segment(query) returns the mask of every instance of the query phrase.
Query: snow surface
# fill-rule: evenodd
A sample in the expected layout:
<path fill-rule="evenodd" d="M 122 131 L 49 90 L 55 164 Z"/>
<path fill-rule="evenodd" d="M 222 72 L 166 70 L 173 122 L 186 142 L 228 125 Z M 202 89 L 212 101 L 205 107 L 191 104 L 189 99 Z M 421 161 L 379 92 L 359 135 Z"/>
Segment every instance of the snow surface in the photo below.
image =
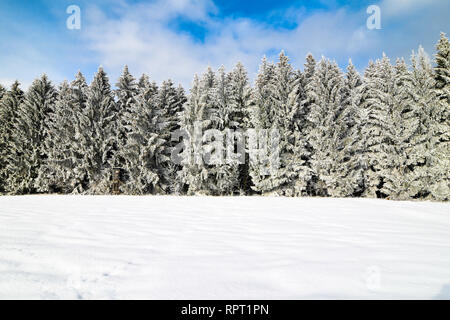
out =
<path fill-rule="evenodd" d="M 123 299 L 134 298 L 157 299 L 225 299 L 394 298 L 450 299 L 450 203 L 402 202 L 367 199 L 237 197 L 233 198 L 152 196 L 139 197 L 117 196 L 24 196 L 20 197 L 0 197 L 0 299 L 41 299 Z"/>

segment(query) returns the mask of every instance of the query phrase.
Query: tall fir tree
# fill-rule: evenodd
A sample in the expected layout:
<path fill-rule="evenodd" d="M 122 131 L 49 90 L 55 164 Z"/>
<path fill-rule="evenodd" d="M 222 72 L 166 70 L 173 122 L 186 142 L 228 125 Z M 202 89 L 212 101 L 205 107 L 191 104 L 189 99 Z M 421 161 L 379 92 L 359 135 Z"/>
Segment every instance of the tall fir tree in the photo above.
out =
<path fill-rule="evenodd" d="M 287 129 L 289 134 L 290 154 L 288 158 L 290 163 L 288 170 L 291 176 L 288 186 L 284 192 L 288 195 L 301 196 L 310 193 L 312 172 L 310 168 L 310 162 L 311 148 L 308 143 L 307 135 L 309 123 L 307 118 L 310 111 L 310 104 L 305 101 L 308 100 L 306 86 L 312 78 L 316 64 L 314 58 L 309 53 L 305 67 L 304 73 L 299 70 L 292 73 L 293 78 L 292 89 L 289 94 L 287 104 L 292 111 L 289 128 Z"/>
<path fill-rule="evenodd" d="M 362 79 L 351 60 L 350 59 L 347 70 L 342 92 L 342 108 L 336 120 L 337 129 L 337 136 L 339 143 L 338 148 L 334 157 L 334 178 L 332 181 L 332 190 L 331 194 L 341 197 L 358 196 L 364 191 L 364 183 L 363 178 L 365 169 L 363 157 L 364 151 L 361 141 L 361 132 L 367 118 L 367 115 L 360 106 L 362 99 L 361 88 L 362 90 Z"/>
<path fill-rule="evenodd" d="M 311 147 L 311 158 L 310 162 L 313 176 L 312 179 L 315 194 L 321 196 L 341 196 L 341 192 L 336 186 L 336 180 L 340 179 L 341 172 L 337 169 L 339 163 L 343 161 L 341 136 L 342 126 L 345 126 L 345 119 L 342 119 L 342 107 L 344 80 L 343 75 L 337 64 L 326 59 L 322 58 L 315 71 L 313 78 L 307 87 L 307 94 L 311 102 L 308 120 L 312 125 L 308 135 L 308 142 Z"/>
<path fill-rule="evenodd" d="M 217 90 L 216 76 L 213 70 L 209 67 L 200 80 L 195 76 L 190 96 L 181 115 L 181 130 L 185 130 L 190 138 L 185 145 L 185 150 L 183 153 L 183 167 L 179 172 L 179 176 L 181 180 L 186 186 L 188 194 L 193 195 L 197 194 L 210 195 L 215 195 L 219 192 L 215 174 L 211 171 L 212 165 L 205 160 L 202 139 L 205 130 L 214 129 L 213 125 L 217 118 L 216 90 Z"/>
<path fill-rule="evenodd" d="M 274 64 L 269 62 L 265 56 L 261 63 L 253 91 L 252 96 L 252 106 L 250 110 L 251 128 L 250 132 L 255 136 L 249 138 L 249 143 L 248 150 L 250 157 L 249 174 L 252 180 L 252 189 L 259 193 L 273 192 L 280 184 L 278 180 L 274 182 L 273 180 L 277 178 L 277 174 L 272 178 L 271 173 L 277 169 L 270 170 L 270 162 L 267 161 L 267 156 L 269 151 L 275 152 L 278 150 L 272 150 L 270 144 L 268 147 L 265 141 L 269 140 L 267 133 L 273 129 L 273 121 L 276 117 L 275 109 L 273 104 L 275 87 L 274 86 L 275 72 L 276 68 Z"/>
<path fill-rule="evenodd" d="M 16 194 L 35 193 L 39 190 L 38 175 L 48 156 L 45 148 L 44 141 L 50 133 L 48 125 L 50 116 L 53 111 L 57 93 L 52 84 L 44 73 L 41 78 L 37 79 L 32 83 L 19 107 L 15 124 L 14 134 L 11 138 L 11 160 L 8 167 L 10 172 L 7 183 L 10 191 Z"/>
<path fill-rule="evenodd" d="M 427 198 L 430 194 L 429 187 L 432 183 L 430 174 L 431 162 L 431 149 L 432 109 L 436 102 L 436 96 L 432 89 L 434 87 L 433 70 L 430 61 L 423 48 L 419 48 L 418 54 L 413 53 L 411 58 L 412 70 L 406 70 L 406 65 L 398 69 L 397 75 L 398 89 L 400 90 L 398 98 L 398 108 L 397 112 L 400 116 L 397 122 L 401 123 L 401 130 L 398 140 L 401 144 L 400 149 L 402 158 L 404 158 L 403 168 L 401 168 L 401 175 L 398 176 L 395 198 L 401 199 L 418 198 Z"/>
<path fill-rule="evenodd" d="M 393 93 L 395 82 L 395 71 L 388 57 L 384 55 L 382 59 L 370 64 L 366 70 L 363 87 L 363 98 L 362 107 L 367 116 L 366 123 L 362 129 L 362 140 L 364 152 L 365 167 L 364 182 L 365 188 L 364 195 L 368 197 L 385 197 L 389 196 L 389 191 L 383 188 L 386 180 L 390 178 L 393 163 L 392 158 L 396 156 L 394 138 L 392 135 L 393 121 L 391 114 L 393 107 Z"/>
<path fill-rule="evenodd" d="M 128 66 L 125 66 L 121 75 L 116 85 L 117 89 L 115 90 L 116 100 L 115 104 L 117 111 L 116 129 L 115 127 L 116 135 L 116 140 L 114 144 L 115 157 L 114 162 L 114 167 L 123 167 L 126 160 L 121 155 L 121 151 L 126 144 L 127 138 L 130 131 L 130 121 L 132 118 L 133 109 L 135 109 L 136 99 L 139 92 L 139 86 L 134 77 L 129 72 Z"/>
<path fill-rule="evenodd" d="M 15 161 L 13 153 L 14 142 L 12 138 L 16 136 L 15 127 L 17 120 L 19 107 L 23 100 L 24 94 L 20 87 L 20 83 L 16 80 L 9 90 L 3 93 L 2 99 L 0 101 L 0 181 L 0 193 L 4 193 L 13 192 L 14 186 L 9 179 L 12 170 L 14 170 L 14 165 Z"/>
<path fill-rule="evenodd" d="M 441 33 L 440 39 L 436 47 L 437 51 L 435 58 L 436 65 L 435 70 L 435 90 L 438 100 L 433 111 L 432 148 L 432 170 L 433 182 L 430 188 L 433 198 L 439 200 L 450 200 L 450 42 L 444 33 Z"/>
<path fill-rule="evenodd" d="M 393 69 L 394 73 L 394 79 L 391 90 L 387 95 L 389 99 L 389 108 L 386 122 L 389 126 L 386 128 L 389 139 L 384 142 L 389 148 L 388 161 L 385 165 L 383 181 L 382 192 L 391 199 L 400 199 L 404 198 L 409 188 L 409 184 L 407 179 L 410 168 L 408 165 L 408 147 L 411 143 L 411 134 L 415 125 L 416 117 L 412 111 L 414 108 L 414 101 L 410 99 L 410 94 L 407 94 L 409 90 L 410 82 L 412 75 L 403 59 L 398 59 Z"/>
<path fill-rule="evenodd" d="M 49 192 L 72 193 L 75 182 L 74 170 L 75 160 L 73 156 L 74 138 L 76 134 L 75 124 L 76 126 L 77 109 L 73 102 L 72 91 L 68 82 L 64 81 L 59 87 L 58 94 L 52 113 L 46 119 L 46 125 L 48 129 L 48 134 L 45 138 L 44 142 L 47 158 L 40 168 L 37 180 L 38 190 L 41 192 Z"/>
<path fill-rule="evenodd" d="M 251 120 L 250 116 L 252 104 L 252 89 L 249 81 L 247 72 L 243 64 L 239 62 L 229 74 L 230 80 L 229 87 L 229 99 L 228 103 L 232 106 L 233 111 L 230 117 L 230 129 L 240 132 L 244 135 L 238 136 L 232 140 L 233 144 L 241 139 L 245 148 L 247 138 L 245 135 L 245 131 L 251 127 Z M 250 177 L 249 156 L 244 148 L 244 157 L 241 159 L 245 162 L 238 165 L 239 174 L 239 193 L 244 195 L 251 193 L 252 182 Z"/>
<path fill-rule="evenodd" d="M 175 142 L 171 140 L 172 133 L 179 129 L 179 117 L 183 109 L 183 106 L 186 101 L 184 90 L 180 87 L 176 88 L 170 79 L 162 82 L 155 99 L 155 103 L 156 111 L 159 115 L 160 122 L 158 123 L 157 132 L 159 136 L 164 142 L 163 148 L 157 155 L 157 159 L 159 179 L 159 186 L 163 194 L 180 193 L 183 185 L 178 181 L 178 171 L 181 170 L 181 166 L 173 162 L 171 158 L 172 151 L 176 144 Z"/>
<path fill-rule="evenodd" d="M 306 58 L 303 72 L 298 74 L 297 97 L 299 101 L 298 113 L 296 117 L 296 121 L 300 137 L 296 140 L 298 141 L 296 149 L 303 148 L 296 153 L 304 163 L 302 167 L 303 170 L 299 171 L 299 177 L 297 183 L 297 195 L 313 195 L 315 191 L 311 166 L 311 161 L 312 147 L 308 141 L 307 137 L 313 125 L 309 120 L 309 116 L 311 111 L 311 106 L 313 102 L 313 95 L 307 93 L 312 89 L 310 84 L 313 79 L 316 69 L 317 63 L 312 54 L 310 52 Z"/>
<path fill-rule="evenodd" d="M 273 120 L 273 128 L 279 132 L 280 137 L 280 141 L 278 146 L 280 161 L 278 170 L 271 177 L 276 195 L 286 195 L 290 196 L 300 193 L 306 186 L 304 176 L 299 174 L 302 170 L 304 162 L 302 158 L 304 147 L 304 141 L 301 136 L 299 129 L 296 122 L 299 111 L 298 97 L 299 87 L 297 79 L 298 73 L 295 72 L 290 64 L 287 56 L 282 51 L 279 56 L 279 60 L 275 69 L 275 75 L 273 81 L 273 107 L 275 111 L 275 117 Z"/>
<path fill-rule="evenodd" d="M 73 177 L 72 184 L 70 187 L 70 192 L 75 193 L 83 193 L 87 191 L 89 187 L 89 181 L 82 163 L 84 160 L 85 155 L 83 149 L 83 135 L 81 131 L 84 127 L 81 122 L 84 118 L 83 113 L 85 112 L 88 96 L 89 87 L 83 74 L 79 70 L 74 80 L 70 83 L 71 103 L 73 114 L 74 136 L 72 140 L 71 139 L 72 144 L 70 148 L 71 152 L 72 172 Z"/>
<path fill-rule="evenodd" d="M 108 78 L 102 67 L 100 67 L 93 80 L 87 92 L 87 97 L 86 104 L 79 114 L 79 123 L 76 129 L 78 147 L 77 151 L 82 158 L 77 161 L 75 170 L 78 177 L 82 177 L 83 185 L 79 187 L 81 192 L 91 194 L 104 194 L 110 191 L 111 170 L 114 165 L 114 145 L 116 141 L 117 133 L 116 128 L 117 114 L 114 100 Z"/>
<path fill-rule="evenodd" d="M 160 137 L 158 130 L 158 126 L 162 121 L 161 114 L 157 108 L 157 97 L 158 91 L 155 83 L 149 81 L 148 76 L 144 75 L 139 79 L 139 93 L 136 97 L 136 103 L 132 104 L 130 109 L 125 115 L 124 121 L 129 124 L 127 128 L 128 133 L 128 137 L 124 146 L 120 151 L 120 155 L 125 161 L 125 168 L 128 174 L 128 178 L 125 182 L 121 189 L 124 193 L 136 195 L 160 193 L 160 180 L 158 164 L 158 157 L 163 152 L 165 140 Z"/>
<path fill-rule="evenodd" d="M 211 167 L 216 183 L 217 189 L 216 194 L 221 195 L 232 195 L 240 191 L 239 166 L 239 155 L 235 149 L 237 143 L 236 138 L 240 140 L 244 144 L 243 136 L 234 131 L 240 126 L 241 122 L 236 113 L 238 112 L 237 107 L 232 101 L 231 75 L 226 73 L 223 66 L 217 71 L 216 80 L 215 103 L 217 110 L 216 116 L 211 127 L 221 133 L 222 141 L 217 142 L 223 146 L 214 151 L 221 154 L 219 156 L 221 162 L 216 164 Z"/>

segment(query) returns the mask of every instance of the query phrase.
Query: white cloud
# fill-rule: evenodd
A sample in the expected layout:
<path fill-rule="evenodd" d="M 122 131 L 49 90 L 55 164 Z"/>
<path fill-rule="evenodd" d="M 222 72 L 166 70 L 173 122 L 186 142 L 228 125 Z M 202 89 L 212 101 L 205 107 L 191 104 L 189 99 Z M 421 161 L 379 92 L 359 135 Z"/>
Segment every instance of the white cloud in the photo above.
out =
<path fill-rule="evenodd" d="M 404 16 L 412 13 L 416 13 L 428 7 L 438 5 L 444 1 L 441 0 L 384 0 L 381 2 L 381 6 L 383 13 L 391 17 L 400 16 Z"/>
<path fill-rule="evenodd" d="M 273 53 L 285 49 L 299 65 L 303 64 L 303 59 L 309 51 L 319 56 L 323 54 L 348 58 L 352 54 L 368 49 L 366 31 L 360 27 L 365 25 L 365 15 L 351 14 L 343 10 L 336 12 L 323 12 L 312 15 L 299 22 L 299 26 L 293 30 L 277 29 L 258 21 L 243 18 L 219 20 L 210 14 L 215 6 L 208 1 L 173 0 L 169 2 L 158 1 L 149 5 L 130 6 L 119 18 L 109 18 L 97 9 L 90 9 L 89 23 L 87 37 L 90 48 L 96 52 L 105 68 L 112 71 L 112 78 L 116 79 L 123 65 L 128 64 L 132 71 L 149 73 L 153 79 L 160 81 L 171 77 L 188 87 L 194 73 L 202 72 L 209 65 L 216 68 L 223 64 L 229 69 L 240 60 L 249 68 L 251 76 L 255 74 L 260 59 L 267 52 Z M 203 43 L 184 33 L 178 33 L 167 26 L 167 21 L 180 16 L 200 23 L 209 31 Z M 291 20 L 293 12 L 289 11 Z M 299 12 L 298 20 L 302 16 Z"/>
<path fill-rule="evenodd" d="M 69 64 L 67 55 L 55 53 L 50 57 L 42 39 L 16 37 L 14 41 L 16 56 L 7 57 L 3 54 L 2 77 L 7 79 L 16 77 L 26 82 L 46 71 L 53 80 L 61 81 L 65 76 L 71 78 L 73 73 L 82 66 L 103 65 L 114 84 L 126 63 L 137 77 L 142 72 L 148 73 L 157 82 L 170 78 L 188 88 L 195 73 L 202 73 L 208 65 L 217 68 L 222 64 L 230 70 L 239 60 L 246 65 L 252 78 L 256 75 L 260 60 L 265 53 L 272 58 L 281 50 L 285 50 L 296 67 L 302 67 L 307 52 L 311 52 L 318 58 L 323 55 L 336 59 L 343 66 L 350 57 L 362 69 L 370 59 L 380 57 L 383 51 L 394 59 L 398 56 L 407 56 L 421 44 L 431 54 L 441 31 L 448 31 L 450 24 L 447 13 L 450 9 L 450 0 L 383 0 L 379 2 L 382 12 L 382 30 L 367 30 L 366 25 L 367 15 L 366 8 L 348 6 L 337 9 L 310 12 L 304 8 L 289 8 L 285 10 L 267 13 L 271 20 L 277 19 L 296 23 L 297 28 L 287 29 L 259 20 L 232 17 L 218 18 L 218 9 L 211 0 L 156 0 L 149 3 L 136 3 L 125 0 L 103 1 L 97 6 L 83 6 L 82 40 L 73 49 L 67 43 L 68 52 L 72 52 Z M 204 40 L 200 41 L 184 31 L 177 31 L 170 23 L 180 18 L 207 30 Z M 89 79 L 91 74 L 85 74 Z"/>

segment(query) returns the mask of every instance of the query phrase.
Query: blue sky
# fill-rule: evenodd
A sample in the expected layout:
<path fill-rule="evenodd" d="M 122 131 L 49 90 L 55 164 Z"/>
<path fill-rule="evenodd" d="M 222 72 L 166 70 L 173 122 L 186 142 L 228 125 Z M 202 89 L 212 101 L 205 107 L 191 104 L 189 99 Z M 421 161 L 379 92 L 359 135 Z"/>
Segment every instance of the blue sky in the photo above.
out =
<path fill-rule="evenodd" d="M 344 70 L 350 57 L 359 69 L 363 70 L 369 60 L 379 58 L 384 51 L 393 60 L 402 56 L 408 59 L 412 51 L 422 45 L 431 56 L 440 31 L 448 32 L 450 28 L 450 0 L 390 0 L 370 1 L 310 0 L 306 1 L 278 0 L 239 1 L 233 0 L 155 0 L 151 1 L 131 0 L 73 0 L 69 1 L 35 0 L 0 1 L 0 83 L 8 85 L 17 78 L 25 87 L 45 71 L 56 84 L 65 79 L 72 80 L 75 73 L 79 70 L 90 80 L 100 64 L 105 68 L 114 84 L 124 65 L 128 64 L 132 73 L 137 77 L 144 72 L 158 82 L 170 78 L 188 87 L 194 73 L 202 73 L 208 65 L 217 68 L 222 64 L 230 70 L 237 61 L 244 62 L 252 79 L 256 74 L 261 58 L 265 55 L 275 61 L 279 50 L 285 50 L 295 67 L 302 68 L 306 54 L 312 52 L 318 60 L 322 55 L 336 60 Z M 66 25 L 67 15 L 66 8 L 70 5 L 78 5 L 81 10 L 81 30 L 67 30 Z M 381 30 L 369 30 L 366 26 L 367 15 L 366 8 L 372 4 L 378 5 L 381 10 Z"/>

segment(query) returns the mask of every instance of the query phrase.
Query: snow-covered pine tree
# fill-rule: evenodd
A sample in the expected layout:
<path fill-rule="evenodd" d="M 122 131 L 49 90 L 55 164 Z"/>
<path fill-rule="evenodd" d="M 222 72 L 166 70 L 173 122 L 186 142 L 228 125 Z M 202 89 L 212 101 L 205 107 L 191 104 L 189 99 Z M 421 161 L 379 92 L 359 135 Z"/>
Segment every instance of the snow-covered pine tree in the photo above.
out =
<path fill-rule="evenodd" d="M 436 47 L 437 51 L 435 58 L 436 65 L 435 70 L 435 91 L 438 100 L 432 112 L 433 116 L 432 133 L 432 161 L 432 182 L 430 189 L 433 198 L 437 200 L 450 200 L 450 44 L 449 40 L 444 33 L 441 33 L 440 39 Z"/>
<path fill-rule="evenodd" d="M 430 134 L 431 106 L 435 103 L 432 90 L 430 90 L 433 86 L 432 69 L 424 51 L 421 47 L 417 56 L 414 52 L 411 61 L 413 66 L 410 72 L 403 59 L 397 61 L 395 68 L 395 80 L 392 98 L 393 106 L 391 114 L 392 124 L 390 130 L 395 148 L 391 158 L 391 174 L 385 180 L 383 188 L 388 190 L 391 199 L 406 199 L 426 196 L 429 192 L 427 191 L 430 180 L 429 174 Z"/>
<path fill-rule="evenodd" d="M 150 83 L 148 76 L 144 75 L 139 79 L 139 94 L 135 97 L 136 103 L 132 104 L 130 110 L 125 114 L 126 118 L 124 120 L 129 124 L 127 128 L 128 132 L 126 144 L 120 151 L 121 156 L 125 161 L 125 168 L 128 173 L 128 178 L 125 183 L 121 188 L 124 193 L 133 195 L 154 194 L 160 191 L 160 181 L 158 163 L 158 156 L 163 153 L 165 140 L 160 137 L 158 126 L 162 123 L 161 114 L 157 107 L 157 99 L 158 89 L 154 82 Z"/>
<path fill-rule="evenodd" d="M 346 129 L 345 114 L 342 113 L 342 99 L 344 84 L 344 80 L 343 75 L 336 63 L 322 58 L 317 67 L 313 77 L 307 88 L 307 94 L 310 98 L 311 104 L 308 119 L 312 126 L 308 134 L 308 142 L 312 149 L 310 162 L 313 175 L 312 179 L 314 186 L 314 194 L 322 196 L 342 196 L 342 190 L 337 187 L 337 180 L 341 178 L 339 170 L 340 164 L 345 161 L 345 153 L 341 152 L 343 149 L 341 135 Z"/>
<path fill-rule="evenodd" d="M 367 116 L 367 121 L 362 130 L 362 141 L 365 152 L 364 158 L 366 167 L 364 179 L 365 187 L 364 195 L 368 197 L 386 197 L 390 195 L 389 190 L 382 188 L 391 175 L 392 166 L 396 156 L 394 138 L 392 134 L 393 122 L 391 115 L 394 102 L 393 95 L 395 84 L 395 70 L 387 56 L 383 55 L 382 59 L 378 60 L 374 63 L 370 63 L 365 73 L 363 88 L 363 100 L 362 107 Z"/>
<path fill-rule="evenodd" d="M 45 74 L 40 78 L 35 80 L 28 90 L 18 110 L 16 123 L 11 140 L 11 155 L 8 167 L 9 175 L 7 184 L 10 191 L 15 194 L 34 193 L 38 191 L 37 177 L 41 167 L 47 158 L 44 142 L 48 135 L 50 134 L 48 125 L 50 116 L 53 111 L 57 93 L 52 84 Z"/>
<path fill-rule="evenodd" d="M 180 189 L 185 193 L 189 195 L 193 195 L 199 187 L 196 186 L 200 184 L 200 177 L 194 175 L 196 157 L 194 155 L 194 149 L 198 151 L 198 146 L 193 142 L 194 134 L 194 129 L 193 125 L 199 115 L 203 114 L 203 110 L 200 101 L 201 94 L 200 87 L 200 80 L 197 74 L 195 74 L 190 90 L 187 101 L 183 106 L 183 110 L 179 116 L 179 121 L 180 129 L 179 133 L 183 133 L 183 136 L 173 136 L 171 140 L 175 140 L 183 146 L 178 155 L 181 168 L 177 173 L 178 179 L 181 185 Z"/>
<path fill-rule="evenodd" d="M 305 167 L 305 160 L 306 146 L 304 137 L 301 134 L 297 116 L 300 112 L 301 104 L 299 100 L 300 94 L 302 90 L 300 86 L 300 79 L 290 64 L 287 56 L 282 51 L 279 56 L 279 60 L 275 68 L 275 74 L 273 80 L 273 106 L 275 113 L 272 129 L 278 130 L 280 137 L 279 149 L 280 165 L 275 174 L 271 174 L 272 185 L 276 194 L 291 196 L 300 194 L 305 191 L 308 180 L 307 177 L 308 171 Z"/>
<path fill-rule="evenodd" d="M 205 130 L 213 129 L 213 119 L 217 118 L 216 95 L 216 90 L 217 86 L 215 72 L 209 67 L 200 80 L 195 76 L 188 101 L 185 105 L 180 121 L 182 130 L 186 130 L 190 137 L 190 141 L 185 144 L 184 160 L 182 164 L 183 168 L 179 172 L 180 179 L 187 187 L 187 193 L 190 195 L 200 194 L 207 195 L 214 195 L 218 193 L 215 177 L 210 170 L 211 166 L 205 163 L 203 155 L 202 134 Z"/>
<path fill-rule="evenodd" d="M 68 82 L 64 81 L 59 87 L 58 94 L 53 111 L 46 120 L 46 125 L 48 129 L 48 134 L 45 138 L 44 142 L 47 158 L 40 168 L 37 180 L 38 190 L 41 192 L 50 192 L 71 193 L 75 184 L 74 168 L 76 159 L 74 157 L 73 146 L 74 148 L 74 138 L 76 135 L 76 123 L 77 109 L 73 99 L 72 90 Z"/>
<path fill-rule="evenodd" d="M 159 88 L 155 102 L 156 111 L 160 116 L 157 131 L 158 135 L 164 142 L 163 149 L 157 156 L 157 161 L 159 178 L 159 186 L 162 192 L 166 194 L 176 193 L 180 193 L 182 186 L 178 179 L 178 171 L 181 170 L 181 166 L 173 162 L 171 158 L 172 151 L 176 144 L 175 142 L 171 141 L 171 136 L 173 132 L 179 129 L 179 116 L 183 109 L 183 106 L 186 101 L 186 99 L 183 88 L 180 86 L 176 88 L 170 79 L 163 82 Z"/>
<path fill-rule="evenodd" d="M 233 107 L 233 112 L 230 118 L 230 129 L 235 130 L 240 130 L 244 131 L 251 128 L 250 112 L 252 105 L 252 89 L 249 81 L 247 72 L 243 64 L 239 62 L 229 74 L 230 80 L 229 87 L 229 95 L 228 103 Z M 247 152 L 244 153 L 244 163 L 239 164 L 239 193 L 245 195 L 251 193 L 251 188 L 252 184 L 249 172 L 249 162 L 250 160 Z M 246 143 L 245 133 L 244 136 L 236 139 L 244 139 L 243 143 Z"/>
<path fill-rule="evenodd" d="M 342 110 L 337 120 L 338 135 L 340 144 L 335 157 L 334 168 L 334 173 L 337 178 L 333 179 L 333 185 L 332 189 L 336 195 L 343 197 L 354 196 L 360 195 L 364 189 L 364 183 L 363 178 L 365 168 L 363 158 L 364 150 L 361 144 L 361 131 L 367 120 L 367 115 L 364 109 L 360 107 L 362 96 L 361 92 L 362 86 L 362 79 L 351 60 L 349 60 L 346 75 L 344 82 L 342 97 Z"/>
<path fill-rule="evenodd" d="M 258 74 L 253 91 L 252 96 L 253 105 L 250 111 L 250 115 L 253 133 L 255 137 L 249 137 L 249 144 L 250 164 L 249 173 L 253 184 L 252 189 L 259 193 L 263 193 L 272 192 L 280 186 L 280 182 L 277 178 L 277 174 L 274 174 L 273 180 L 270 173 L 265 166 L 271 163 L 266 163 L 267 151 L 276 152 L 276 150 L 264 150 L 264 146 L 261 142 L 268 139 L 266 134 L 273 128 L 277 114 L 274 107 L 275 85 L 274 87 L 276 66 L 264 57 L 260 66 Z M 255 143 L 250 142 L 255 138 Z M 270 146 L 265 149 L 270 149 Z"/>
<path fill-rule="evenodd" d="M 185 106 L 187 104 L 188 100 L 188 95 L 185 90 L 181 84 L 177 87 L 177 100 L 180 101 L 181 105 L 181 111 L 177 112 L 175 120 L 176 122 L 176 126 L 177 130 L 181 130 L 183 114 L 184 114 Z M 177 193 L 183 192 L 183 189 L 184 185 L 182 181 L 180 181 L 179 176 L 179 171 L 180 171 L 182 167 L 180 166 L 177 171 L 177 177 L 176 175 L 177 185 Z M 176 146 L 176 141 L 172 141 Z"/>
<path fill-rule="evenodd" d="M 219 130 L 222 134 L 223 140 L 218 142 L 223 146 L 214 152 L 222 152 L 221 156 L 222 162 L 211 166 L 216 184 L 216 193 L 219 195 L 232 195 L 240 191 L 239 168 L 239 159 L 238 150 L 235 150 L 236 143 L 235 139 L 240 137 L 234 130 L 239 129 L 242 121 L 238 117 L 238 106 L 233 103 L 231 97 L 232 93 L 231 82 L 231 74 L 226 74 L 223 66 L 221 66 L 218 71 L 216 76 L 215 105 L 217 109 L 216 113 L 212 119 L 212 129 Z M 241 139 L 243 139 L 243 135 L 240 135 Z M 230 148 L 228 151 L 225 146 Z M 227 159 L 227 151 L 229 156 Z"/>
<path fill-rule="evenodd" d="M 199 145 L 196 141 L 196 135 L 200 132 L 196 132 L 195 127 L 193 136 L 195 148 L 193 148 L 194 156 L 198 163 L 194 163 L 193 171 L 190 171 L 191 175 L 197 175 L 198 177 L 189 180 L 195 181 L 194 186 L 195 194 L 219 195 L 222 190 L 218 187 L 216 164 L 214 163 L 209 163 L 206 157 L 207 153 L 220 152 L 217 150 L 206 150 L 205 142 L 210 142 L 212 141 L 204 140 L 205 130 L 216 130 L 219 122 L 217 94 L 218 86 L 216 74 L 209 66 L 205 73 L 204 73 L 200 82 L 200 110 L 203 110 L 198 116 L 195 121 L 200 127 L 202 138 L 201 150 L 197 149 Z M 192 186 L 189 184 L 189 192 L 192 193 Z"/>
<path fill-rule="evenodd" d="M 307 128 L 310 124 L 307 118 L 310 108 L 310 104 L 307 100 L 306 90 L 306 86 L 312 78 L 316 64 L 312 55 L 308 55 L 304 74 L 299 70 L 293 72 L 293 78 L 292 89 L 289 95 L 287 104 L 292 111 L 292 116 L 290 128 L 288 130 L 289 138 L 292 149 L 287 159 L 289 159 L 289 167 L 288 172 L 290 172 L 291 178 L 289 183 L 284 192 L 284 194 L 298 196 L 306 195 L 310 192 L 312 174 L 309 163 L 311 152 L 311 148 L 308 143 L 307 136 Z"/>
<path fill-rule="evenodd" d="M 306 56 L 306 61 L 304 65 L 304 72 L 297 72 L 297 98 L 299 102 L 298 112 L 296 116 L 296 121 L 300 137 L 297 139 L 296 148 L 301 150 L 295 151 L 302 161 L 302 170 L 299 170 L 299 176 L 296 183 L 296 194 L 299 195 L 303 194 L 310 195 L 314 195 L 314 187 L 312 179 L 311 162 L 310 164 L 312 148 L 307 138 L 308 135 L 312 126 L 308 118 L 313 100 L 313 95 L 307 94 L 308 90 L 312 90 L 309 84 L 312 80 L 315 73 L 317 63 L 312 54 L 310 53 Z"/>
<path fill-rule="evenodd" d="M 309 180 L 309 170 L 306 165 L 308 151 L 302 131 L 304 111 L 302 102 L 304 91 L 301 73 L 295 72 L 290 64 L 287 56 L 281 51 L 278 63 L 274 66 L 263 59 L 255 87 L 253 100 L 255 105 L 252 111 L 252 120 L 253 128 L 258 131 L 262 129 L 278 133 L 280 139 L 278 145 L 269 145 L 269 153 L 278 155 L 280 160 L 278 169 L 271 171 L 270 175 L 260 174 L 265 164 L 258 163 L 250 165 L 250 172 L 254 185 L 254 189 L 265 194 L 291 195 L 298 195 L 304 193 Z"/>
<path fill-rule="evenodd" d="M 431 144 L 433 119 L 432 114 L 433 108 L 437 102 L 437 97 L 433 90 L 435 83 L 433 70 L 430 59 L 421 46 L 416 55 L 414 52 L 411 58 L 412 67 L 411 76 L 404 83 L 405 92 L 409 95 L 401 100 L 406 101 L 410 101 L 410 107 L 404 113 L 404 117 L 407 122 L 405 127 L 407 135 L 408 141 L 405 152 L 407 156 L 407 165 L 408 171 L 404 178 L 404 183 L 405 187 L 401 198 L 420 198 L 429 197 L 430 193 L 430 187 L 433 183 L 431 173 Z"/>
<path fill-rule="evenodd" d="M 104 194 L 110 191 L 111 168 L 113 167 L 114 155 L 114 142 L 117 135 L 115 122 L 117 114 L 112 92 L 110 86 L 108 78 L 102 67 L 100 67 L 95 75 L 87 93 L 87 99 L 86 104 L 79 114 L 79 122 L 77 130 L 78 153 L 82 156 L 74 169 L 77 173 L 78 177 L 83 177 L 83 185 L 82 192 L 92 194 Z"/>
<path fill-rule="evenodd" d="M 448 115 L 449 110 L 448 106 L 450 103 L 450 63 L 450 44 L 449 40 L 446 36 L 445 33 L 441 33 L 440 39 L 436 46 L 437 52 L 435 56 L 436 61 L 435 74 L 435 89 L 439 99 L 444 100 L 447 104 L 440 107 L 439 111 L 443 112 L 442 116 Z M 448 120 L 449 117 L 444 117 Z"/>
<path fill-rule="evenodd" d="M 194 162 L 198 158 L 194 156 L 194 149 L 198 152 L 198 146 L 193 142 L 194 134 L 194 129 L 193 124 L 199 116 L 201 117 L 204 111 L 200 103 L 201 93 L 200 80 L 197 74 L 195 74 L 187 101 L 183 106 L 183 110 L 179 116 L 180 132 L 184 133 L 184 137 L 178 137 L 177 143 L 178 142 L 183 145 L 182 152 L 179 154 L 181 169 L 178 173 L 178 179 L 183 185 L 181 188 L 183 192 L 192 195 L 200 188 L 201 177 L 195 174 L 196 165 Z"/>
<path fill-rule="evenodd" d="M 73 121 L 74 135 L 71 141 L 71 146 L 69 147 L 71 156 L 72 176 L 71 185 L 67 187 L 69 192 L 78 193 L 83 193 L 87 191 L 89 187 L 89 183 L 87 175 L 82 163 L 85 156 L 82 149 L 84 144 L 82 142 L 83 138 L 82 131 L 84 126 L 80 123 L 83 118 L 83 113 L 87 103 L 89 87 L 88 86 L 85 78 L 79 70 L 74 80 L 70 83 L 71 103 L 73 115 Z"/>
<path fill-rule="evenodd" d="M 403 59 L 398 59 L 393 69 L 394 73 L 394 80 L 390 91 L 387 95 L 389 108 L 387 117 L 385 121 L 388 125 L 386 135 L 389 139 L 384 141 L 388 146 L 388 160 L 385 164 L 382 189 L 382 193 L 390 197 L 388 199 L 404 199 L 408 192 L 409 187 L 408 176 L 410 169 L 407 151 L 414 133 L 416 125 L 416 116 L 413 111 L 415 102 L 412 98 L 411 89 L 411 85 L 412 75 Z"/>
<path fill-rule="evenodd" d="M 135 79 L 130 73 L 127 66 L 125 66 L 121 75 L 116 85 L 117 89 L 115 90 L 116 100 L 115 106 L 117 110 L 116 127 L 116 140 L 114 144 L 114 150 L 115 156 L 114 163 L 114 167 L 124 167 L 126 161 L 121 154 L 121 151 L 126 144 L 131 120 L 133 116 L 130 114 L 136 103 L 136 98 L 139 92 L 139 86 Z"/>
<path fill-rule="evenodd" d="M 13 142 L 12 138 L 16 135 L 15 130 L 15 124 L 17 120 L 19 105 L 22 103 L 24 94 L 20 87 L 20 83 L 16 80 L 9 90 L 4 93 L 2 98 L 0 101 L 0 176 L 0 193 L 12 192 L 12 190 L 8 187 L 9 173 L 13 168 L 14 160 L 12 152 Z"/>

